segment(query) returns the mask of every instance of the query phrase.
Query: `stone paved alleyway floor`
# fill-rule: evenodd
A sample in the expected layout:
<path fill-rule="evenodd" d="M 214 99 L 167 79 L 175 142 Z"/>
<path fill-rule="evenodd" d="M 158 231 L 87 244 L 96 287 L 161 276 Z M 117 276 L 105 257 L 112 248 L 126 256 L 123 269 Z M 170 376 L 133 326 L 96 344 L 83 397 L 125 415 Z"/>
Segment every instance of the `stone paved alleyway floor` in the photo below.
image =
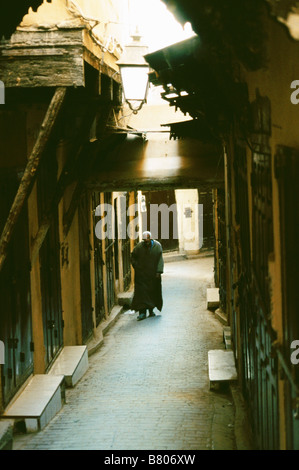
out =
<path fill-rule="evenodd" d="M 208 371 L 208 349 L 224 349 L 222 338 L 222 326 L 212 312 L 206 310 L 206 289 L 213 286 L 213 257 L 203 258 L 166 263 L 163 278 L 164 307 L 161 315 L 140 322 L 136 321 L 137 314 L 123 314 L 105 337 L 104 345 L 91 357 L 88 371 L 74 389 L 67 389 L 65 406 L 44 430 L 36 434 L 17 435 L 14 441 L 14 449 L 85 450 L 91 449 L 104 450 L 184 450 L 235 449 L 234 428 L 234 406 L 228 391 L 209 390 Z"/>

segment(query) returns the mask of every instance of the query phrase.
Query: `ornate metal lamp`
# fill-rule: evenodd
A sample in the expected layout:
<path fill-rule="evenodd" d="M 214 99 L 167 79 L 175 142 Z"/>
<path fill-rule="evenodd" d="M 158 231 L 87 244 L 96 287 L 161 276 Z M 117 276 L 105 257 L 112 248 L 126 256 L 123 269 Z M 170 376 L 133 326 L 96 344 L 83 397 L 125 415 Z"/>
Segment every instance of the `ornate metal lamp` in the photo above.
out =
<path fill-rule="evenodd" d="M 138 112 L 146 102 L 149 83 L 149 66 L 144 58 L 148 51 L 148 47 L 141 44 L 141 37 L 137 31 L 132 37 L 132 42 L 125 47 L 123 54 L 117 63 L 120 70 L 124 96 L 125 100 L 135 115 Z"/>

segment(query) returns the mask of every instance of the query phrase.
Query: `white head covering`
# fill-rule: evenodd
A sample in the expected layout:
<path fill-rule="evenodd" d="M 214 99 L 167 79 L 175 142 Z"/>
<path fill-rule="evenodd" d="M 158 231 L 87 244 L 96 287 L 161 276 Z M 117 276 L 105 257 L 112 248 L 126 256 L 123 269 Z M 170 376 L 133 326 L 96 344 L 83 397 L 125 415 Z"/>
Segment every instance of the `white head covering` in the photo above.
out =
<path fill-rule="evenodd" d="M 151 232 L 147 231 L 144 231 L 142 235 L 142 239 L 144 240 L 148 238 L 149 235 L 150 239 L 152 238 L 151 236 Z"/>

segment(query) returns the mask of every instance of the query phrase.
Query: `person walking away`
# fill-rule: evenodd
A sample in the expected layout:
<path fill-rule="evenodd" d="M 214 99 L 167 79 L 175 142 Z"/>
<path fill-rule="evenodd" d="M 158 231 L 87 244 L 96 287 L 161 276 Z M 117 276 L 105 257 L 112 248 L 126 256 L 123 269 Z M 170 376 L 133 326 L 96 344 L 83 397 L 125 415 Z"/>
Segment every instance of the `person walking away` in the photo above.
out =
<path fill-rule="evenodd" d="M 164 270 L 163 252 L 161 244 L 157 241 L 152 239 L 151 233 L 147 231 L 142 234 L 142 241 L 136 245 L 131 254 L 131 262 L 135 272 L 135 279 L 134 294 L 131 307 L 134 310 L 139 312 L 137 319 L 139 321 L 146 318 L 146 310 L 149 310 L 149 316 L 155 316 L 153 310 L 155 307 L 160 311 L 162 311 L 163 304 L 161 275 Z"/>

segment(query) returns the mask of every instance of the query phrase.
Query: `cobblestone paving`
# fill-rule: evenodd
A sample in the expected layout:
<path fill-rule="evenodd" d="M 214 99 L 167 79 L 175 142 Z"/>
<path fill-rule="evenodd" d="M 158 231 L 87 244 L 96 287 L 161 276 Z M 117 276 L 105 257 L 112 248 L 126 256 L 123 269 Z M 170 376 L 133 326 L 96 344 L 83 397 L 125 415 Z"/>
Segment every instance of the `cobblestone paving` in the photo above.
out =
<path fill-rule="evenodd" d="M 209 389 L 208 374 L 208 349 L 224 348 L 222 337 L 222 326 L 212 313 L 206 310 L 206 287 L 213 287 L 213 257 L 166 263 L 163 282 L 164 307 L 161 315 L 140 322 L 136 322 L 137 315 L 122 314 L 116 324 L 110 329 L 100 350 L 90 357 L 88 371 L 74 389 L 67 390 L 65 406 L 44 430 L 36 434 L 17 435 L 14 442 L 14 449 L 85 450 L 183 450 L 234 449 L 234 409 L 230 396 L 226 393 Z"/>

